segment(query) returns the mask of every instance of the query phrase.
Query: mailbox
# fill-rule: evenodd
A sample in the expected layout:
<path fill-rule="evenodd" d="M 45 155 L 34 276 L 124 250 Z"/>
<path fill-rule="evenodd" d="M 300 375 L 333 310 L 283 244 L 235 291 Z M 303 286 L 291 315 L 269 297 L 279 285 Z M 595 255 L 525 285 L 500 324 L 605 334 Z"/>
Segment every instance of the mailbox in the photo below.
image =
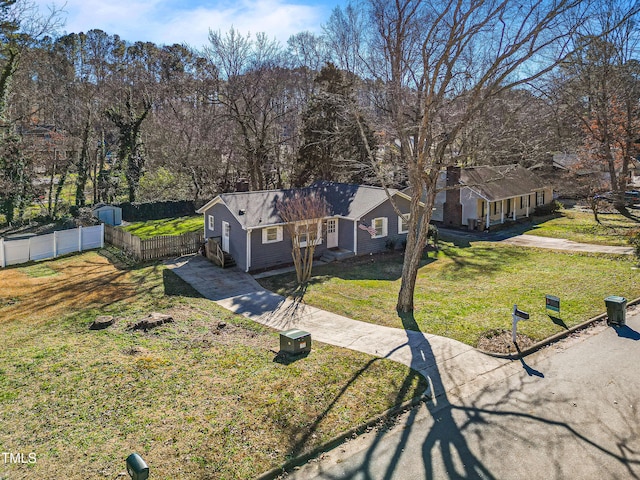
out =
<path fill-rule="evenodd" d="M 298 354 L 311 352 L 311 336 L 308 332 L 297 329 L 293 329 L 281 332 L 280 333 L 280 351 L 289 354 Z"/>
<path fill-rule="evenodd" d="M 144 460 L 137 454 L 133 452 L 126 460 L 127 471 L 132 480 L 147 480 L 149 476 L 149 468 Z"/>

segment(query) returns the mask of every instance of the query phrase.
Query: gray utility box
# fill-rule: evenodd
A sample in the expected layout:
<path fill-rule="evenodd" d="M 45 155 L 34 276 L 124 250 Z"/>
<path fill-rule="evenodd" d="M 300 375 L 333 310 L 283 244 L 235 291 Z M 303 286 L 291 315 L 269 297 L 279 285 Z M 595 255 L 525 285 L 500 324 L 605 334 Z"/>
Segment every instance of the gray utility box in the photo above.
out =
<path fill-rule="evenodd" d="M 311 336 L 308 332 L 297 329 L 293 329 L 281 332 L 280 333 L 280 351 L 289 354 L 296 354 L 307 353 L 311 351 Z"/>
<path fill-rule="evenodd" d="M 626 311 L 627 299 L 623 297 L 617 296 L 610 296 L 605 298 L 605 302 L 607 310 L 607 314 L 608 318 L 607 322 L 610 326 L 611 324 L 618 325 L 622 326 L 626 324 Z"/>

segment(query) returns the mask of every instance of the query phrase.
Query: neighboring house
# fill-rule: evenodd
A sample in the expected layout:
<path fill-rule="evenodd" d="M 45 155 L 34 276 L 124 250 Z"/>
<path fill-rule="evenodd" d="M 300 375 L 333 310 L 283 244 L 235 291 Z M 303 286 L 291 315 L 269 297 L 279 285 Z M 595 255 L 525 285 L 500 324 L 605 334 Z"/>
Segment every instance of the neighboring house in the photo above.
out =
<path fill-rule="evenodd" d="M 559 153 L 553 154 L 552 165 L 555 170 L 570 172 L 578 176 L 586 176 L 601 175 L 607 172 L 605 165 L 585 165 L 579 158 L 577 154 Z"/>
<path fill-rule="evenodd" d="M 261 270 L 292 263 L 292 242 L 277 210 L 278 202 L 299 192 L 309 192 L 323 197 L 328 205 L 329 215 L 319 220 L 316 225 L 318 238 L 322 238 L 315 250 L 315 256 L 320 257 L 330 249 L 346 251 L 354 255 L 361 255 L 384 251 L 390 239 L 400 241 L 406 237 L 407 225 L 394 209 L 384 189 L 379 187 L 328 182 L 319 182 L 309 187 L 299 189 L 226 193 L 219 195 L 197 211 L 205 216 L 205 238 L 219 242 L 223 251 L 231 255 L 239 267 L 245 271 Z M 389 190 L 401 213 L 408 213 L 410 209 L 410 197 L 396 190 Z M 298 234 L 307 235 L 309 231 Z"/>
<path fill-rule="evenodd" d="M 553 189 L 534 173 L 519 165 L 510 165 L 506 166 L 480 166 L 464 168 L 456 167 L 448 167 L 441 175 L 438 187 L 443 190 L 437 193 L 432 220 L 447 226 L 460 227 L 466 226 L 470 229 L 489 229 L 492 225 L 501 224 L 531 215 L 537 207 L 551 203 L 553 199 Z"/>
<path fill-rule="evenodd" d="M 584 177 L 588 176 L 594 178 L 599 178 L 602 184 L 610 188 L 610 173 L 607 164 L 603 162 L 598 164 L 594 163 L 590 165 L 583 165 L 577 154 L 558 153 L 553 155 L 553 166 L 555 170 L 562 171 L 571 172 L 579 177 Z M 640 159 L 636 158 L 631 158 L 628 165 L 629 171 L 629 182 L 634 185 L 640 183 Z M 620 165 L 616 170 L 618 175 L 622 174 Z"/>

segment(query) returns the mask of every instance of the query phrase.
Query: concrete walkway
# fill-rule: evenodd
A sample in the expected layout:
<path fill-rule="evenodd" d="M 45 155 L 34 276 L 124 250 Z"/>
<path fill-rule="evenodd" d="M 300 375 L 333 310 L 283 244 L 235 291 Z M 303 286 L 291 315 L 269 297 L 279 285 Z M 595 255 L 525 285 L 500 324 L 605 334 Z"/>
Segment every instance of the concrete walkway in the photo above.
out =
<path fill-rule="evenodd" d="M 600 245 L 580 243 L 569 240 L 554 238 L 523 234 L 501 240 L 501 243 L 509 244 L 519 246 L 533 247 L 560 250 L 613 254 L 630 255 L 634 253 L 634 247 Z"/>
<path fill-rule="evenodd" d="M 236 268 L 221 270 L 200 255 L 182 257 L 166 264 L 170 269 L 196 289 L 200 294 L 227 309 L 278 330 L 296 328 L 311 332 L 312 340 L 350 349 L 385 358 L 404 364 L 420 372 L 430 383 L 430 396 L 435 397 L 442 395 L 461 397 L 474 393 L 489 383 L 508 377 L 522 367 L 516 363 L 487 356 L 467 345 L 451 339 L 409 330 L 387 327 L 354 320 L 301 303 L 290 300 L 262 288 L 250 275 Z"/>

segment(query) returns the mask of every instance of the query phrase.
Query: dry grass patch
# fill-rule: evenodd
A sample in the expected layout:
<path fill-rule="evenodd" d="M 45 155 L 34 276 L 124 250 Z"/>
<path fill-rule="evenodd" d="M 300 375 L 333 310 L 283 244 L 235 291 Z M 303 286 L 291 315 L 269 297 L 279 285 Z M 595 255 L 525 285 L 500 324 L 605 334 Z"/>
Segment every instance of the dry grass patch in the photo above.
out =
<path fill-rule="evenodd" d="M 0 314 L 11 313 L 12 321 L 3 321 L 0 336 L 0 406 L 3 427 L 0 442 L 6 451 L 38 454 L 35 465 L 0 465 L 0 478 L 76 479 L 90 478 L 111 480 L 124 471 L 124 458 L 133 451 L 143 455 L 156 479 L 250 479 L 319 444 L 427 388 L 422 378 L 404 366 L 358 353 L 315 343 L 311 354 L 287 365 L 275 361 L 279 335 L 273 331 L 225 311 L 200 297 L 161 264 L 120 271 L 95 252 L 46 263 L 59 273 L 46 277 L 30 277 L 19 269 L 0 270 L 0 281 L 18 301 L 1 309 Z M 146 332 L 129 330 L 133 323 L 153 311 L 171 314 L 175 321 Z M 96 315 L 113 315 L 118 321 L 107 329 L 94 331 L 87 329 Z M 28 295 L 43 297 L 44 308 L 32 310 L 38 301 Z M 55 294 L 59 303 L 47 298 Z M 12 286 L 15 280 L 24 290 Z"/>
<path fill-rule="evenodd" d="M 52 319 L 70 312 L 95 307 L 100 307 L 130 298 L 136 294 L 135 286 L 131 281 L 128 271 L 115 268 L 106 258 L 95 253 L 90 253 L 80 259 L 76 256 L 69 257 L 53 262 L 38 263 L 23 267 L 12 267 L 4 269 L 0 275 L 0 323 L 18 320 L 36 322 Z"/>

